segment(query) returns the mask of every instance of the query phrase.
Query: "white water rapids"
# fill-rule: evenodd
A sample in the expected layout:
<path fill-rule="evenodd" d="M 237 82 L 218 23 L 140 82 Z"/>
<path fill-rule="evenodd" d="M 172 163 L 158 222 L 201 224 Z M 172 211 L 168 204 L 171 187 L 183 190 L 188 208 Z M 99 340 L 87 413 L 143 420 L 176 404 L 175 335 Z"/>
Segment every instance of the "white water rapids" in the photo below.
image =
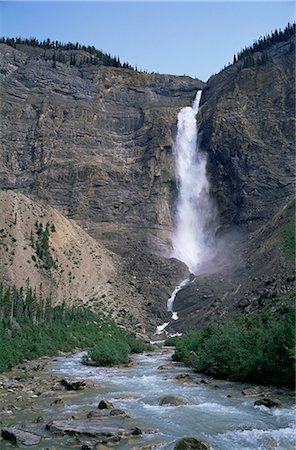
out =
<path fill-rule="evenodd" d="M 123 409 L 132 419 L 116 418 L 123 421 L 122 425 L 139 426 L 145 433 L 141 436 L 135 436 L 131 440 L 123 439 L 115 446 L 121 450 L 133 450 L 147 447 L 157 450 L 174 450 L 177 440 L 185 436 L 196 436 L 209 442 L 213 450 L 291 450 L 295 448 L 295 409 L 293 392 L 283 389 L 281 395 L 278 388 L 268 387 L 269 395 L 278 399 L 283 403 L 283 408 L 254 407 L 254 398 L 244 397 L 241 392 L 247 385 L 219 380 L 208 380 L 209 384 L 200 383 L 202 376 L 182 364 L 171 360 L 171 349 L 163 348 L 152 353 L 133 356 L 134 363 L 129 367 L 97 367 L 83 366 L 80 361 L 81 354 L 57 358 L 52 367 L 52 376 L 75 377 L 94 382 L 96 387 L 92 389 L 86 389 L 64 398 L 65 405 L 58 407 L 52 403 L 52 399 L 40 398 L 44 403 L 42 415 L 46 417 L 46 423 L 53 419 L 66 419 L 74 416 L 85 417 L 90 410 L 97 410 L 99 401 L 104 399 L 112 402 L 115 408 Z M 160 398 L 166 395 L 172 395 L 186 400 L 187 404 L 178 406 L 168 405 L 160 406 Z M 62 444 L 67 437 L 57 436 L 53 442 L 49 441 L 46 446 L 53 446 L 60 450 L 73 448 Z M 186 373 L 192 377 L 192 381 L 181 383 L 175 376 Z M 169 365 L 165 371 L 157 368 L 163 365 Z M 58 446 L 56 438 L 61 440 Z M 41 413 L 35 412 L 35 417 Z M 107 417 L 101 420 L 106 421 Z"/>

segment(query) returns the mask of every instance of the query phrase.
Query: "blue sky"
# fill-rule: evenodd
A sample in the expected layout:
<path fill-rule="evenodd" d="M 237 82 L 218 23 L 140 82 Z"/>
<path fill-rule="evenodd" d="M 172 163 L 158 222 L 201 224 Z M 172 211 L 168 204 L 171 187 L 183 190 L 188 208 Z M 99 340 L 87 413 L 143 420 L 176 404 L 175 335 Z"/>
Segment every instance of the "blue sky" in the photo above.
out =
<path fill-rule="evenodd" d="M 36 37 L 40 39 L 50 38 L 54 40 L 77 42 L 88 45 L 92 45 L 144 70 L 181 75 L 185 74 L 205 80 L 218 71 L 233 58 L 233 54 L 259 37 L 277 28 L 284 28 L 287 23 L 295 21 L 295 1 L 234 1 L 230 2 L 220 1 L 148 1 L 116 1 L 103 2 L 99 1 L 82 2 L 76 1 L 43 1 L 0 1 L 0 34 L 6 36 Z"/>

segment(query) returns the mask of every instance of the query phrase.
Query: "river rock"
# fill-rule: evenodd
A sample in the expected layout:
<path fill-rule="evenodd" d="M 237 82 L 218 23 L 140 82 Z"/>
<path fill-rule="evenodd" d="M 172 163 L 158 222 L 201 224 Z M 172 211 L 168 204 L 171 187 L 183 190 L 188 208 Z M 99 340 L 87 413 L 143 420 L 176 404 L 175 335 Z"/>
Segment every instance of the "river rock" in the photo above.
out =
<path fill-rule="evenodd" d="M 53 406 L 64 406 L 64 401 L 61 399 L 59 398 L 55 400 L 50 404 Z"/>
<path fill-rule="evenodd" d="M 84 380 L 82 381 L 74 379 L 64 378 L 60 381 L 60 384 L 65 387 L 66 390 L 81 390 L 85 388 L 86 384 Z"/>
<path fill-rule="evenodd" d="M 44 418 L 42 416 L 38 416 L 35 421 L 37 423 L 43 423 L 44 422 Z"/>
<path fill-rule="evenodd" d="M 210 450 L 210 445 L 205 441 L 192 437 L 185 437 L 178 441 L 174 448 L 174 450 Z"/>
<path fill-rule="evenodd" d="M 110 412 L 110 416 L 124 416 L 128 417 L 128 416 L 124 410 L 120 409 L 112 409 Z"/>
<path fill-rule="evenodd" d="M 126 436 L 134 435 L 138 435 L 142 433 L 140 429 L 136 427 L 132 428 L 127 428 L 116 426 L 110 426 L 103 423 L 105 422 L 97 421 L 71 419 L 67 420 L 53 421 L 46 425 L 46 429 L 54 433 L 59 434 L 71 434 L 94 436 L 100 438 L 100 442 L 104 441 L 106 438 Z"/>
<path fill-rule="evenodd" d="M 280 401 L 276 399 L 273 400 L 268 398 L 264 398 L 259 400 L 258 400 L 254 402 L 254 406 L 264 406 L 268 408 L 270 408 L 281 407 L 282 405 Z"/>
<path fill-rule="evenodd" d="M 254 396 L 258 396 L 263 394 L 263 392 L 262 388 L 258 387 L 246 388 L 241 391 L 244 396 L 252 397 Z"/>
<path fill-rule="evenodd" d="M 187 400 L 180 397 L 172 396 L 173 395 L 169 395 L 161 397 L 160 401 L 160 405 L 162 406 L 167 405 L 177 406 L 189 404 L 189 403 Z"/>
<path fill-rule="evenodd" d="M 176 368 L 172 365 L 161 365 L 156 369 L 161 370 L 172 370 Z"/>
<path fill-rule="evenodd" d="M 175 379 L 179 382 L 192 382 L 193 380 L 193 378 L 188 374 L 180 374 L 175 377 Z"/>
<path fill-rule="evenodd" d="M 90 441 L 84 441 L 82 444 L 81 450 L 107 450 L 111 447 L 105 447 L 104 444 L 114 444 L 118 443 L 121 439 L 121 436 L 115 436 L 111 437 L 103 438 L 101 440 L 96 442 Z"/>
<path fill-rule="evenodd" d="M 103 400 L 102 399 L 98 405 L 98 408 L 101 409 L 114 409 L 114 407 L 112 403 L 108 401 Z"/>
<path fill-rule="evenodd" d="M 8 440 L 12 442 L 16 445 L 20 444 L 24 445 L 29 446 L 37 445 L 40 441 L 42 439 L 38 435 L 12 427 L 2 429 L 1 435 L 3 439 Z"/>
<path fill-rule="evenodd" d="M 109 413 L 109 411 L 107 410 L 97 410 L 99 409 L 91 411 L 87 414 L 87 418 L 99 418 L 106 417 Z"/>

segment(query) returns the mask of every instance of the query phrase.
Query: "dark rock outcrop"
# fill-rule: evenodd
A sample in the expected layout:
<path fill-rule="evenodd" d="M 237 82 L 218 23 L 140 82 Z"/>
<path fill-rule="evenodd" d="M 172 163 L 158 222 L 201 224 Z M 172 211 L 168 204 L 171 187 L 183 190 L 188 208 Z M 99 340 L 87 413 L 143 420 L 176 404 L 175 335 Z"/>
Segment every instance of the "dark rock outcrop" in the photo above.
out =
<path fill-rule="evenodd" d="M 262 398 L 264 399 L 257 400 L 254 402 L 254 406 L 264 406 L 268 408 L 270 408 L 281 407 L 282 405 L 280 401 L 278 400 L 273 400 L 269 398 Z"/>
<path fill-rule="evenodd" d="M 68 420 L 53 421 L 46 425 L 46 429 L 54 433 L 58 434 L 81 435 L 85 435 L 99 437 L 103 439 L 108 438 L 119 437 L 124 436 L 137 435 L 141 434 L 141 430 L 137 427 L 133 428 L 125 428 L 117 426 L 111 426 L 103 422 L 96 420 L 92 421 L 88 420 L 76 420 L 72 419 Z"/>
<path fill-rule="evenodd" d="M 205 441 L 192 437 L 186 437 L 178 441 L 174 448 L 174 450 L 210 450 L 210 445 Z"/>
<path fill-rule="evenodd" d="M 160 404 L 161 406 L 168 405 L 174 406 L 187 405 L 188 403 L 189 402 L 185 399 L 180 397 L 178 397 L 171 395 L 167 395 L 160 398 Z"/>
<path fill-rule="evenodd" d="M 193 380 L 192 376 L 189 374 L 180 374 L 175 377 L 175 378 L 178 382 L 183 383 L 192 382 Z"/>
<path fill-rule="evenodd" d="M 8 427 L 2 429 L 1 435 L 3 439 L 8 440 L 12 442 L 17 445 L 21 445 L 30 446 L 36 445 L 41 441 L 41 437 L 33 433 L 21 430 L 17 428 L 13 427 Z"/>
<path fill-rule="evenodd" d="M 112 403 L 108 401 L 102 400 L 101 400 L 98 405 L 98 409 L 100 410 L 105 409 L 114 409 L 114 407 Z"/>
<path fill-rule="evenodd" d="M 85 388 L 86 386 L 86 385 L 85 381 L 83 381 L 75 379 L 63 378 L 60 382 L 62 386 L 64 386 L 65 389 L 70 391 L 73 390 L 81 390 Z"/>

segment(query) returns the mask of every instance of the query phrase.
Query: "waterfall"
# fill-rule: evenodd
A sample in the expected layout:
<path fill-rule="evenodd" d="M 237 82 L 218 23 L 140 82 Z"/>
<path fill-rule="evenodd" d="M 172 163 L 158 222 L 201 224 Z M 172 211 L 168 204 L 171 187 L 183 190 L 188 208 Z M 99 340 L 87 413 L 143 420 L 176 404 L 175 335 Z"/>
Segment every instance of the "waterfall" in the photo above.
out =
<path fill-rule="evenodd" d="M 197 275 L 214 256 L 213 248 L 215 231 L 214 224 L 214 211 L 211 204 L 209 193 L 209 184 L 206 169 L 206 156 L 200 152 L 198 141 L 198 132 L 196 119 L 202 91 L 198 91 L 192 107 L 183 107 L 178 115 L 177 135 L 174 149 L 178 195 L 175 220 L 175 228 L 172 234 L 172 245 L 173 251 L 171 256 L 185 263 L 191 274 Z M 190 283 L 194 277 L 190 276 L 182 281 L 174 290 L 171 296 L 167 301 L 167 311 L 171 313 L 173 320 L 178 320 L 178 315 L 173 309 L 174 301 L 178 292 Z M 162 334 L 169 323 L 169 321 L 157 327 L 156 334 Z"/>
<path fill-rule="evenodd" d="M 175 155 L 176 171 L 176 176 L 178 188 L 178 197 L 175 222 L 175 229 L 172 236 L 173 257 L 185 263 L 191 273 L 197 274 L 202 264 L 208 260 L 211 256 L 211 250 L 212 236 L 210 223 L 212 214 L 209 193 L 209 184 L 206 171 L 206 156 L 200 152 L 198 144 L 198 133 L 196 121 L 196 114 L 197 114 L 202 91 L 198 91 L 192 107 L 186 107 L 181 110 L 178 115 L 178 128 L 174 151 Z"/>

